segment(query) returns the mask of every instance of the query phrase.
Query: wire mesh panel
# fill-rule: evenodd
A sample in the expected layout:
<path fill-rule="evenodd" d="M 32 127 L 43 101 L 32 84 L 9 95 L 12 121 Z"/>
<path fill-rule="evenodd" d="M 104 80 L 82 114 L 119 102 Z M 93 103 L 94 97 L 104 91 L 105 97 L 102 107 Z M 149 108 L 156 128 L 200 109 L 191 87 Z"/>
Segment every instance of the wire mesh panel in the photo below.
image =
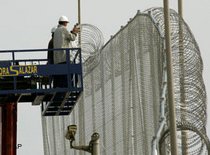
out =
<path fill-rule="evenodd" d="M 163 67 L 164 43 L 164 38 L 163 13 L 161 8 L 147 10 L 145 13 L 139 13 L 115 34 L 102 48 L 94 48 L 98 49 L 86 59 L 83 66 L 84 74 L 84 90 L 78 101 L 78 102 L 71 115 L 67 117 L 55 118 L 43 118 L 44 145 L 45 155 L 56 155 L 60 154 L 69 155 L 82 155 L 89 154 L 82 151 L 73 150 L 68 147 L 68 142 L 64 137 L 66 129 L 69 124 L 77 124 L 78 128 L 76 136 L 76 145 L 88 145 L 93 132 L 98 132 L 100 136 L 101 155 L 146 155 L 151 154 L 151 142 L 157 131 L 159 126 L 160 114 L 161 90 Z M 175 81 L 175 94 L 179 143 L 186 144 L 186 148 L 191 148 L 196 145 L 191 154 L 206 151 L 206 147 L 201 135 L 205 133 L 206 115 L 206 107 L 205 90 L 202 79 L 202 61 L 200 56 L 198 47 L 187 25 L 182 20 L 183 30 L 184 30 L 183 37 L 184 46 L 180 49 L 179 43 L 180 35 L 177 37 L 177 25 L 179 28 L 179 20 L 176 13 L 172 10 L 172 33 L 173 65 Z M 170 154 L 169 137 L 168 124 L 162 135 L 160 146 L 162 153 Z M 183 143 L 183 135 L 186 136 L 187 142 Z M 168 111 L 166 111 L 166 117 L 168 122 Z M 202 131 L 197 135 L 197 129 Z M 182 150 L 182 146 L 180 145 L 178 150 Z"/>

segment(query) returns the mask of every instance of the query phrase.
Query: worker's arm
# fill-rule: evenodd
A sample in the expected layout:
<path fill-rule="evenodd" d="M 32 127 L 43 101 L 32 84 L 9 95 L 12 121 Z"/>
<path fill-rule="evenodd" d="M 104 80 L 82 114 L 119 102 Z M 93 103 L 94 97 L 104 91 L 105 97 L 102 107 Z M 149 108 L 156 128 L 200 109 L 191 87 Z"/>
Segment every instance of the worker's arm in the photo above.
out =
<path fill-rule="evenodd" d="M 77 24 L 75 24 L 71 32 L 72 33 L 76 35 L 80 32 L 80 26 Z"/>
<path fill-rule="evenodd" d="M 74 41 L 75 40 L 77 35 L 80 31 L 80 28 L 78 24 L 76 24 L 72 30 L 71 32 L 70 30 L 70 36 L 69 37 L 70 41 Z"/>
<path fill-rule="evenodd" d="M 68 31 L 67 29 L 65 32 L 66 39 L 70 41 L 74 41 L 75 40 L 77 35 L 73 33 Z"/>

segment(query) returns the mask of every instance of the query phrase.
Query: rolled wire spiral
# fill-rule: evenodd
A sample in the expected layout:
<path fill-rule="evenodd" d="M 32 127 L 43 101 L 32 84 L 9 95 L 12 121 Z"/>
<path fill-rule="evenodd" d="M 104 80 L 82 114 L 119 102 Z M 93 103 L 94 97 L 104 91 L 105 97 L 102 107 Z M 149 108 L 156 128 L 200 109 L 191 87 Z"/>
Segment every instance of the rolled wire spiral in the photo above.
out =
<path fill-rule="evenodd" d="M 188 155 L 197 155 L 210 153 L 209 146 L 209 141 L 206 135 L 206 124 L 207 120 L 206 107 L 207 109 L 206 100 L 206 93 L 205 88 L 202 77 L 203 65 L 202 60 L 200 54 L 199 48 L 187 24 L 179 16 L 174 10 L 170 10 L 171 41 L 172 54 L 173 66 L 175 102 L 176 110 L 177 134 L 178 150 L 180 154 L 183 154 L 185 149 Z M 161 35 L 164 37 L 165 30 L 164 25 L 164 17 L 163 8 L 152 8 L 145 11 L 145 12 L 149 12 L 157 24 L 159 28 Z M 170 153 L 170 133 L 167 129 L 160 140 L 160 148 L 165 147 Z M 168 106 L 166 106 L 166 117 L 169 121 L 169 113 Z M 169 122 L 167 122 L 167 126 L 169 126 Z"/>

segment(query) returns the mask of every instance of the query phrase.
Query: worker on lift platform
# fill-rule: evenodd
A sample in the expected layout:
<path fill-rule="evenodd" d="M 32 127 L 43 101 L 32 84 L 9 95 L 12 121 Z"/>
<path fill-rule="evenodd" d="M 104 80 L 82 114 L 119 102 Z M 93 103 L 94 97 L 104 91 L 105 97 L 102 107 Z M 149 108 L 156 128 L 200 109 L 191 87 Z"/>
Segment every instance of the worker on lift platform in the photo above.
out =
<path fill-rule="evenodd" d="M 0 61 L 0 101 L 3 102 L 10 101 L 27 102 L 32 102 L 32 105 L 37 105 L 42 104 L 42 115 L 46 116 L 67 115 L 70 113 L 75 105 L 78 98 L 83 89 L 82 73 L 81 48 L 71 48 L 71 41 L 74 41 L 80 31 L 76 24 L 73 29 L 69 32 L 66 27 L 69 22 L 67 17 L 61 16 L 59 19 L 59 24 L 57 28 L 52 30 L 52 38 L 48 45 L 48 49 L 36 49 L 22 50 L 0 51 L 0 53 L 12 55 L 12 59 L 8 60 Z M 42 52 L 44 51 L 48 51 L 48 63 L 46 64 L 46 59 L 26 58 L 15 58 L 19 53 L 38 52 Z"/>
<path fill-rule="evenodd" d="M 51 30 L 51 38 L 48 44 L 48 50 L 49 48 L 48 52 L 47 57 L 48 55 L 48 64 L 53 64 L 54 60 L 53 62 L 54 59 L 53 58 L 53 50 L 50 50 L 54 48 L 53 42 L 54 34 L 54 33 L 56 29 L 56 27 L 53 27 Z"/>
<path fill-rule="evenodd" d="M 58 22 L 59 24 L 57 28 L 54 33 L 53 44 L 55 49 L 56 48 L 72 48 L 71 41 L 75 41 L 76 38 L 78 33 L 79 33 L 80 29 L 76 24 L 73 29 L 73 30 L 69 32 L 67 29 L 67 25 L 69 22 L 68 18 L 65 16 L 61 16 Z M 66 60 L 66 52 L 63 50 L 59 51 L 55 51 L 54 54 L 54 62 L 55 64 L 64 63 Z"/>
<path fill-rule="evenodd" d="M 61 16 L 59 19 L 58 24 L 59 24 L 57 28 L 54 33 L 53 41 L 53 45 L 55 49 L 64 48 L 71 48 L 71 41 L 73 41 L 76 39 L 77 35 L 80 31 L 80 29 L 77 25 L 77 24 L 73 27 L 72 31 L 69 32 L 67 29 L 67 25 L 69 22 L 68 18 L 65 16 Z M 57 50 L 53 52 L 54 62 L 54 64 L 62 64 L 66 62 L 66 51 L 64 50 Z M 65 87 L 66 85 L 67 84 L 62 81 L 67 81 L 67 76 L 61 75 L 55 75 L 54 78 L 54 87 Z M 70 57 L 71 59 L 71 56 Z"/>

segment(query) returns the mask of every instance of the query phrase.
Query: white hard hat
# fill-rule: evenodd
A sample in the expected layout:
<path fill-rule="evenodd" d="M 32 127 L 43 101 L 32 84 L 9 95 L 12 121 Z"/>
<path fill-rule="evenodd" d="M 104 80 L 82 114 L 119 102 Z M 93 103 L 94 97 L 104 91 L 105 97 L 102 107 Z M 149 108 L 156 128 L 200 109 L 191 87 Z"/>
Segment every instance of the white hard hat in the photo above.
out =
<path fill-rule="evenodd" d="M 53 27 L 51 30 L 51 33 L 54 33 L 57 27 Z"/>
<path fill-rule="evenodd" d="M 68 18 L 66 16 L 62 16 L 59 18 L 59 22 L 69 22 Z"/>

